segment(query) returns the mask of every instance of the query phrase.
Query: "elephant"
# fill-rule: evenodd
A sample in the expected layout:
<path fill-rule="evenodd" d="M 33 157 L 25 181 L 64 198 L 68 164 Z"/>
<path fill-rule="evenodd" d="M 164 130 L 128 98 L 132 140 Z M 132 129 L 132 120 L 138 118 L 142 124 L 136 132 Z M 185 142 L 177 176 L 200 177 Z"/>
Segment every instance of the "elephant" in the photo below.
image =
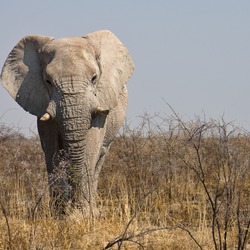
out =
<path fill-rule="evenodd" d="M 116 36 L 110 30 L 101 30 L 80 37 L 60 38 L 56 39 L 49 36 L 34 35 L 26 36 L 19 41 L 9 54 L 3 66 L 0 79 L 3 86 L 14 100 L 26 111 L 37 117 L 37 126 L 42 148 L 44 152 L 49 184 L 51 209 L 59 213 L 66 213 L 67 207 L 81 209 L 86 213 L 95 209 L 97 192 L 98 180 L 103 163 L 111 144 L 122 125 L 125 117 L 128 99 L 126 84 L 134 70 L 134 64 L 128 50 Z"/>

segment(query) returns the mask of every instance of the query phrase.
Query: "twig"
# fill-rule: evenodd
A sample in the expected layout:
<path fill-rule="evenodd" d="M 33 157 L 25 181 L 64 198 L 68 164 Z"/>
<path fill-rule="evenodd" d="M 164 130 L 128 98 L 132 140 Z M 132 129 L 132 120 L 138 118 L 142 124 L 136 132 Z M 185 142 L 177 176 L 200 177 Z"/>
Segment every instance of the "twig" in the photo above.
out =
<path fill-rule="evenodd" d="M 143 245 L 133 239 L 141 237 L 145 235 L 159 231 L 166 230 L 173 230 L 178 228 L 179 229 L 183 230 L 188 233 L 191 238 L 199 248 L 200 249 L 202 250 L 203 248 L 202 247 L 195 238 L 189 230 L 180 225 L 176 226 L 168 227 L 167 225 L 166 227 L 150 228 L 144 230 L 136 234 L 132 234 L 126 237 L 125 236 L 126 233 L 129 225 L 127 224 L 126 228 L 123 234 L 115 239 L 115 240 L 109 242 L 102 250 L 108 249 L 115 245 L 116 244 L 118 245 L 118 249 L 121 249 L 121 246 L 124 241 L 129 241 L 135 243 L 143 248 L 144 248 Z M 131 222 L 131 221 L 132 220 L 128 221 Z"/>
<path fill-rule="evenodd" d="M 12 242 L 11 241 L 11 232 L 8 218 L 6 210 L 3 205 L 1 201 L 0 202 L 0 203 L 3 214 L 4 215 L 7 227 L 8 239 L 9 250 L 10 249 L 11 249 Z"/>
<path fill-rule="evenodd" d="M 194 237 L 190 231 L 182 226 L 179 225 L 178 228 L 188 233 L 191 238 L 196 244 L 199 248 L 200 249 L 202 250 L 203 248 L 202 247 Z"/>

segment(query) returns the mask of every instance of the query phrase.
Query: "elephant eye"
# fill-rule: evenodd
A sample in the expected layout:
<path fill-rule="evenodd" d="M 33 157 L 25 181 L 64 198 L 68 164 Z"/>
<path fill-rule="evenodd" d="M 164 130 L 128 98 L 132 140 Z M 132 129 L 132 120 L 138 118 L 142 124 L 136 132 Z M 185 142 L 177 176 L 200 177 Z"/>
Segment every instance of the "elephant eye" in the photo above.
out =
<path fill-rule="evenodd" d="M 98 75 L 94 74 L 91 79 L 91 81 L 94 85 L 95 84 L 97 80 L 97 76 Z"/>
<path fill-rule="evenodd" d="M 52 84 L 50 80 L 46 80 L 46 84 L 47 82 L 49 85 L 53 85 Z"/>

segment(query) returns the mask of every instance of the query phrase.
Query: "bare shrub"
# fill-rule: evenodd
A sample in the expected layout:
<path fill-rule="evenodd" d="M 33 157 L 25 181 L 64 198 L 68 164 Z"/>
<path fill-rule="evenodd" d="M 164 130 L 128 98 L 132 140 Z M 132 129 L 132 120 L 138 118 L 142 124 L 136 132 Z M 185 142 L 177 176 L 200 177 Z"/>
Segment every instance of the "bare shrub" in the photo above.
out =
<path fill-rule="evenodd" d="M 210 234 L 210 245 L 217 249 L 230 249 L 234 246 L 243 250 L 249 237 L 250 209 L 249 210 L 250 198 L 249 190 L 250 166 L 249 156 L 250 148 L 250 138 L 248 133 L 244 130 L 237 128 L 231 123 L 226 123 L 223 119 L 219 122 L 214 120 L 204 121 L 197 117 L 195 121 L 183 122 L 175 112 L 171 118 L 151 117 L 146 115 L 140 127 L 131 130 L 125 125 L 123 132 L 114 144 L 111 152 L 102 173 L 103 177 L 102 182 L 104 186 L 100 185 L 100 190 L 105 191 L 105 186 L 109 187 L 106 193 L 101 193 L 103 199 L 108 196 L 107 202 L 112 200 L 111 210 L 119 208 L 120 215 L 123 219 L 127 220 L 136 214 L 137 223 L 146 223 L 152 227 L 176 226 L 189 232 L 199 245 L 205 248 L 209 240 L 201 237 L 201 233 L 211 229 Z"/>

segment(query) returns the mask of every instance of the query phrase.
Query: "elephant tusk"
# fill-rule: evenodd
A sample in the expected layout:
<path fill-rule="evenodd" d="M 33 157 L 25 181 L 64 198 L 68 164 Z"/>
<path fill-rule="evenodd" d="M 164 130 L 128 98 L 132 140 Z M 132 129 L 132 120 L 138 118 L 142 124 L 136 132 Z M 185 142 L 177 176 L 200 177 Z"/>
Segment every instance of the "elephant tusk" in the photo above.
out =
<path fill-rule="evenodd" d="M 98 108 L 97 106 L 96 112 L 104 112 L 105 110 L 99 106 Z"/>
<path fill-rule="evenodd" d="M 107 115 L 109 112 L 109 110 L 104 109 L 99 106 L 98 108 L 97 106 L 96 113 L 102 113 Z"/>
<path fill-rule="evenodd" d="M 46 121 L 50 119 L 50 114 L 46 113 L 39 119 L 42 121 Z"/>

